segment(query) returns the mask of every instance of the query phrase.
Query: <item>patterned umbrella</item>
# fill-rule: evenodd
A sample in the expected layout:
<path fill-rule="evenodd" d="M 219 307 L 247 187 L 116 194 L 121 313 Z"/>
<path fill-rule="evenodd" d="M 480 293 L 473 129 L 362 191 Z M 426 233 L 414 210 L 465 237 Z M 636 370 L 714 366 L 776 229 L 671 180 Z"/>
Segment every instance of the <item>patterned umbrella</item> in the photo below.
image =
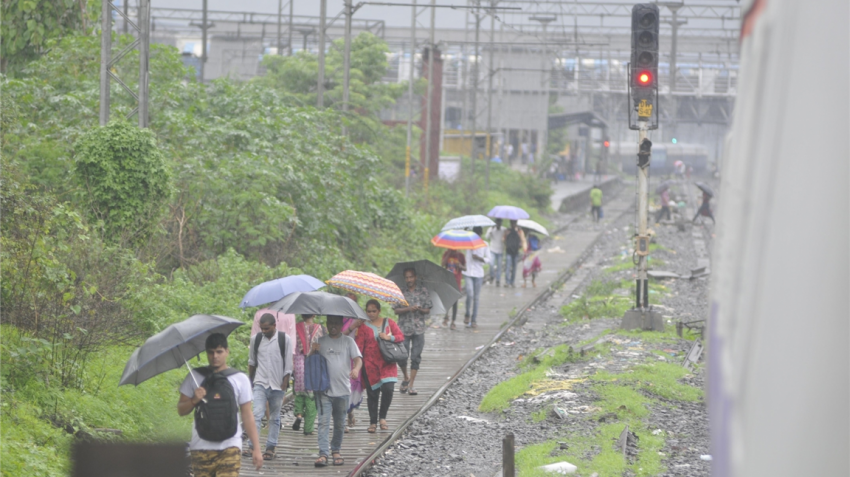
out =
<path fill-rule="evenodd" d="M 478 235 L 473 232 L 458 230 L 449 230 L 440 233 L 431 239 L 431 243 L 438 247 L 455 250 L 478 249 L 486 246 L 486 244 Z"/>
<path fill-rule="evenodd" d="M 488 217 L 512 220 L 529 219 L 530 217 L 528 213 L 519 207 L 511 206 L 495 206 L 487 215 Z"/>
<path fill-rule="evenodd" d="M 482 215 L 466 215 L 468 216 L 458 217 L 447 222 L 441 230 L 443 231 L 450 230 L 455 230 L 476 227 L 474 226 L 489 227 L 496 225 L 494 221 Z"/>
<path fill-rule="evenodd" d="M 326 281 L 328 285 L 368 296 L 390 303 L 409 306 L 398 286 L 392 281 L 371 273 L 351 270 L 346 270 L 334 276 L 330 279 Z"/>

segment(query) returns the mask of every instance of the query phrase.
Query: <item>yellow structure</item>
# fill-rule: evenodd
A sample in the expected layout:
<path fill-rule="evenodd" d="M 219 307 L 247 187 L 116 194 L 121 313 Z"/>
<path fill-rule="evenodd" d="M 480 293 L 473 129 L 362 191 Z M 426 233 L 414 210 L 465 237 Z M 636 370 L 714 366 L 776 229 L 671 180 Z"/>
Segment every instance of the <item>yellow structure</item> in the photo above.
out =
<path fill-rule="evenodd" d="M 447 155 L 458 155 L 469 156 L 473 137 L 471 131 L 452 130 L 446 129 L 443 134 L 443 144 L 441 152 Z M 478 131 L 474 134 L 479 154 L 484 154 L 487 147 L 487 133 L 484 131 Z M 491 133 L 491 139 L 492 147 L 495 148 L 501 143 L 502 137 L 502 133 Z"/>

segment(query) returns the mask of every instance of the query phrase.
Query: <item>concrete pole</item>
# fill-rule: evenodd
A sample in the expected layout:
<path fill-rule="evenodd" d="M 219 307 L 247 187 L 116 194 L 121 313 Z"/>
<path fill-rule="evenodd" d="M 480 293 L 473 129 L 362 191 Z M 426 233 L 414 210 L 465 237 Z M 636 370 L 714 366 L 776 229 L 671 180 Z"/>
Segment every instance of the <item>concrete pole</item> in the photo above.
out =
<path fill-rule="evenodd" d="M 344 35 L 343 70 L 343 83 L 342 112 L 348 112 L 350 94 L 349 90 L 350 84 L 350 65 L 351 43 L 351 33 L 352 17 L 353 13 L 352 8 L 352 0 L 344 0 L 344 14 L 345 18 Z M 347 128 L 343 127 L 344 133 Z"/>
<path fill-rule="evenodd" d="M 489 190 L 490 164 L 490 160 L 493 155 L 492 150 L 492 112 L 493 84 L 494 68 L 493 66 L 495 53 L 494 48 L 495 22 L 495 13 L 494 9 L 497 3 L 495 0 L 491 0 L 490 4 L 491 8 L 490 15 L 490 46 L 489 44 L 490 53 L 488 61 L 488 91 L 486 145 L 485 152 L 485 190 Z"/>
<path fill-rule="evenodd" d="M 432 124 L 432 116 L 433 74 L 433 69 L 435 42 L 435 0 L 431 0 L 431 16 L 428 57 L 428 76 L 426 108 L 426 156 L 424 176 L 423 178 L 426 197 L 428 196 L 428 189 L 430 169 L 431 142 Z"/>
<path fill-rule="evenodd" d="M 471 166 L 471 177 L 474 182 L 475 165 L 476 157 L 475 157 L 477 106 L 477 96 L 479 73 L 479 54 L 480 24 L 481 20 L 480 11 L 476 9 L 475 14 L 475 35 L 474 60 L 471 79 L 471 109 L 472 113 L 471 124 L 471 144 L 470 148 Z"/>
<path fill-rule="evenodd" d="M 643 167 L 638 167 L 638 236 L 643 237 L 647 236 L 648 220 L 648 212 L 649 192 L 648 188 L 649 162 Z M 639 259 L 638 266 L 638 273 L 636 287 L 636 295 L 637 309 L 648 309 L 648 304 L 647 299 L 648 295 L 647 284 L 647 255 L 638 255 Z M 639 149 L 647 135 L 647 120 L 638 121 L 639 129 L 639 136 L 638 141 Z"/>
<path fill-rule="evenodd" d="M 110 82 L 108 66 L 111 59 L 111 31 L 112 33 L 110 4 L 107 0 L 102 2 L 101 35 L 101 53 L 100 76 L 100 92 L 99 125 L 104 126 L 109 122 L 110 102 Z"/>
<path fill-rule="evenodd" d="M 317 99 L 317 108 L 324 108 L 324 84 L 325 62 L 325 41 L 326 37 L 325 33 L 326 27 L 327 0 L 320 0 L 320 15 L 319 30 L 318 63 Z"/>
<path fill-rule="evenodd" d="M 200 73 L 199 77 L 200 83 L 204 83 L 205 79 L 205 64 L 207 60 L 207 45 L 208 41 L 207 36 L 207 22 L 208 4 L 208 0 L 203 0 L 202 5 L 202 23 L 201 27 L 202 33 L 202 49 L 200 63 Z"/>
<path fill-rule="evenodd" d="M 671 95 L 676 89 L 676 76 L 677 64 L 676 60 L 677 56 L 677 32 L 679 24 L 677 20 L 677 8 L 670 8 L 672 12 L 672 36 L 671 47 L 670 70 L 670 89 Z"/>
<path fill-rule="evenodd" d="M 138 124 L 140 128 L 147 128 L 149 123 L 148 106 L 149 74 L 149 53 L 150 31 L 150 0 L 140 0 L 139 17 L 140 36 L 139 49 L 140 64 L 139 71 L 138 114 Z"/>
<path fill-rule="evenodd" d="M 293 55 L 293 39 L 294 17 L 294 0 L 289 0 L 289 14 L 288 37 L 288 55 L 291 56 Z"/>
<path fill-rule="evenodd" d="M 409 105 L 409 114 L 407 126 L 407 139 L 405 163 L 405 194 L 409 197 L 410 183 L 411 152 L 412 138 L 412 127 L 414 112 L 414 105 L 413 88 L 415 75 L 414 71 L 415 65 L 416 43 L 416 0 L 412 0 L 411 21 L 411 42 L 410 65 L 408 91 Z"/>
<path fill-rule="evenodd" d="M 276 54 L 280 56 L 282 55 L 281 51 L 282 47 L 281 42 L 282 15 L 282 4 L 283 0 L 279 0 L 278 5 L 277 30 Z"/>

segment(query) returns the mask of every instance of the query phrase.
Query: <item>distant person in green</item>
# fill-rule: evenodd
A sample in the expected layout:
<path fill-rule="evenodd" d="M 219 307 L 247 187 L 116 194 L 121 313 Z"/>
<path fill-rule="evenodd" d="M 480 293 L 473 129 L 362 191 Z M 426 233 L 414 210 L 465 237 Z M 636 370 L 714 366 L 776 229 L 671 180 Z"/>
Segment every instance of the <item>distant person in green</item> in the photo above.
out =
<path fill-rule="evenodd" d="M 590 192 L 591 208 L 591 213 L 593 217 L 594 221 L 598 223 L 602 215 L 602 200 L 603 194 L 598 184 L 593 186 Z"/>

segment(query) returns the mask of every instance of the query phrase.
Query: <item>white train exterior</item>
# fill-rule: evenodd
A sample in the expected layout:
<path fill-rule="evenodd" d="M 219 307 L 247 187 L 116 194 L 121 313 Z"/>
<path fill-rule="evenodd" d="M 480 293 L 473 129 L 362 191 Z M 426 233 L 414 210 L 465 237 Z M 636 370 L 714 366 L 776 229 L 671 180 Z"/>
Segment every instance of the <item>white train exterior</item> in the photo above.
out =
<path fill-rule="evenodd" d="M 712 473 L 714 477 L 850 476 L 850 284 L 850 42 L 850 9 L 846 0 L 788 1 L 766 0 L 742 0 L 741 66 L 733 124 L 724 151 L 714 247 L 709 318 L 709 402 L 712 438 Z"/>

